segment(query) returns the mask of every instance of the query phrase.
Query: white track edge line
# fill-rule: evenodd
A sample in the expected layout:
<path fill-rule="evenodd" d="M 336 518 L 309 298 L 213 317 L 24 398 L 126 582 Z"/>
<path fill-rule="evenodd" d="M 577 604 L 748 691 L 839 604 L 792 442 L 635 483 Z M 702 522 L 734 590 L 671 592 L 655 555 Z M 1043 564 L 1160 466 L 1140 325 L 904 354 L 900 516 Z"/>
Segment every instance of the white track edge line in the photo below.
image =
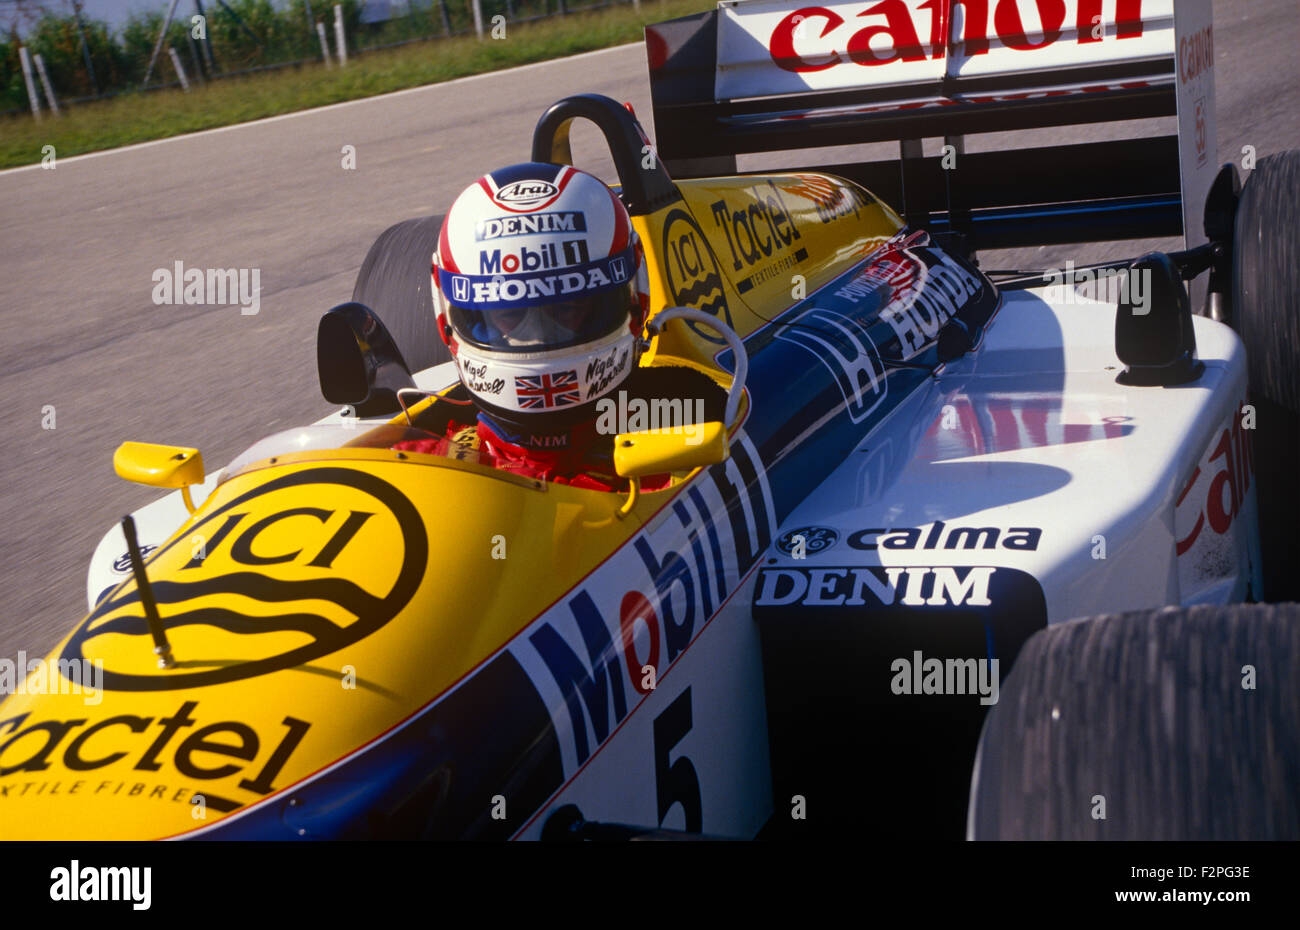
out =
<path fill-rule="evenodd" d="M 207 135 L 226 132 L 394 97 L 437 89 L 460 83 L 539 68 L 561 62 L 572 61 L 642 45 L 641 41 L 589 51 L 574 55 L 464 76 L 448 80 L 320 106 L 202 130 L 70 156 L 57 158 L 56 166 Z M 0 170 L 0 176 L 26 171 L 43 169 L 39 162 Z"/>

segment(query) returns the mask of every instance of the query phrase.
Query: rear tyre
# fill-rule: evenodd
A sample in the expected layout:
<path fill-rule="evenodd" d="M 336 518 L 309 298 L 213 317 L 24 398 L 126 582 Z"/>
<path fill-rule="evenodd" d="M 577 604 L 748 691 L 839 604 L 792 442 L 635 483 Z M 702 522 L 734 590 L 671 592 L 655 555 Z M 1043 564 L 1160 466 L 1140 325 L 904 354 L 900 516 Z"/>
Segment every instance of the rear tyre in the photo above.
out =
<path fill-rule="evenodd" d="M 371 247 L 359 271 L 352 298 L 373 310 L 393 337 L 410 372 L 414 373 L 452 358 L 436 331 L 431 292 L 431 263 L 442 221 L 442 215 L 407 220 L 385 230 Z"/>
<path fill-rule="evenodd" d="M 1254 463 L 1257 472 L 1264 590 L 1255 596 L 1264 601 L 1300 600 L 1300 533 L 1300 489 L 1296 477 L 1300 470 L 1300 151 L 1291 150 L 1262 158 L 1244 185 L 1235 220 L 1233 266 L 1233 318 L 1247 351 L 1251 397 L 1257 413 Z"/>
<path fill-rule="evenodd" d="M 1300 604 L 1159 609 L 1066 622 L 1035 634 L 1024 647 L 983 727 L 972 783 L 968 836 L 973 839 L 1230 840 L 1300 840 Z"/>

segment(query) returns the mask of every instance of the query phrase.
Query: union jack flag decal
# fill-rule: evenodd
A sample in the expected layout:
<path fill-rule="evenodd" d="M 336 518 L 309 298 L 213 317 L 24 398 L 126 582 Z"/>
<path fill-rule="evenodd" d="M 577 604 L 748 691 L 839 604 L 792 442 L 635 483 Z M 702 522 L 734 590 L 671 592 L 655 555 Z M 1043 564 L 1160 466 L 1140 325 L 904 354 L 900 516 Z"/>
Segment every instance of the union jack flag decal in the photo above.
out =
<path fill-rule="evenodd" d="M 517 398 L 521 409 L 552 408 L 578 403 L 581 398 L 581 390 L 575 369 L 553 374 L 549 373 L 534 377 L 516 377 L 515 381 Z"/>

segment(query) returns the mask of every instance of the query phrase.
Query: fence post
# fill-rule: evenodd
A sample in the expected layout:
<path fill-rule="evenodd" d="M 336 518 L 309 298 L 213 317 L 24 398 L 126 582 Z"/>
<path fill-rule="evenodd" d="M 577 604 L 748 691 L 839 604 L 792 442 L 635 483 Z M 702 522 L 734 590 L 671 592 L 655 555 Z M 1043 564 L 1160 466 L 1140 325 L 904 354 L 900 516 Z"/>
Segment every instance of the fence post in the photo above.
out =
<path fill-rule="evenodd" d="M 208 74 L 212 77 L 216 77 L 216 68 L 211 46 L 210 31 L 207 27 L 207 17 L 202 4 L 202 0 L 195 0 L 195 6 L 197 14 L 203 18 L 205 26 L 202 44 L 202 49 L 206 63 Z"/>
<path fill-rule="evenodd" d="M 34 60 L 47 101 L 51 110 L 55 116 L 61 115 L 59 107 L 48 77 L 42 54 L 38 53 L 34 55 Z"/>
<path fill-rule="evenodd" d="M 178 0 L 170 0 L 166 15 L 146 70 L 145 75 L 141 83 L 142 88 L 147 86 L 157 59 L 174 15 Z"/>
<path fill-rule="evenodd" d="M 336 48 L 336 53 L 341 67 L 346 66 L 347 61 L 346 38 L 344 29 L 342 7 L 338 4 L 334 4 L 334 11 L 335 17 L 334 21 Z"/>
<path fill-rule="evenodd" d="M 188 80 L 181 61 L 173 46 L 168 46 L 167 50 L 172 63 L 184 91 L 188 92 L 190 88 Z"/>
<path fill-rule="evenodd" d="M 316 31 L 319 39 L 323 60 L 327 67 L 332 67 L 332 62 L 329 50 L 325 27 L 322 21 L 317 21 L 315 24 Z"/>
<path fill-rule="evenodd" d="M 186 32 L 191 59 L 193 65 L 196 71 L 196 80 L 202 84 L 205 79 L 205 72 L 202 57 L 199 51 L 191 30 Z"/>
<path fill-rule="evenodd" d="M 481 0 L 471 0 L 474 23 L 476 35 L 479 40 L 482 40 L 484 36 L 484 30 L 481 6 Z"/>
<path fill-rule="evenodd" d="M 87 39 L 81 14 L 82 6 L 80 0 L 73 0 L 74 17 L 78 31 L 80 44 L 90 83 L 96 97 L 101 96 L 101 91 L 94 70 Z"/>
<path fill-rule="evenodd" d="M 25 46 L 20 46 L 19 51 L 21 67 L 23 72 L 26 88 L 34 117 L 39 121 L 42 117 L 39 99 L 34 83 L 31 62 L 28 50 Z"/>

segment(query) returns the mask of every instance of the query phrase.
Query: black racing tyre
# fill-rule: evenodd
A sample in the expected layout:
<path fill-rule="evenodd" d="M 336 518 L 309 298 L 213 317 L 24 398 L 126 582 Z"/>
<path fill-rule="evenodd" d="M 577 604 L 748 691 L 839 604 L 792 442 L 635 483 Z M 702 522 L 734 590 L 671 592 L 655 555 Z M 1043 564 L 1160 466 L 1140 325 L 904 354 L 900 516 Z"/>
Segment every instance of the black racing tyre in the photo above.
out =
<path fill-rule="evenodd" d="M 1267 399 L 1300 414 L 1300 306 L 1300 150 L 1291 150 L 1263 157 L 1246 180 L 1237 209 L 1234 234 L 1233 311 L 1239 332 L 1247 348 L 1252 388 Z"/>
<path fill-rule="evenodd" d="M 967 837 L 974 839 L 1225 840 L 1300 840 L 1300 604 L 1155 609 L 1067 622 L 1036 633 L 1025 645 L 984 725 L 972 781 Z"/>
<path fill-rule="evenodd" d="M 413 373 L 452 359 L 449 352 L 437 333 L 430 289 L 431 262 L 443 216 L 430 216 L 407 220 L 390 227 L 381 234 L 370 248 L 358 274 L 352 298 L 373 310 L 393 337 L 409 370 Z"/>
<path fill-rule="evenodd" d="M 1257 413 L 1254 462 L 1258 484 L 1264 589 L 1255 598 L 1269 601 L 1300 600 L 1300 440 L 1300 151 L 1292 150 L 1263 157 L 1245 183 L 1237 209 L 1234 236 L 1232 318 L 1247 350 L 1251 399 Z"/>

